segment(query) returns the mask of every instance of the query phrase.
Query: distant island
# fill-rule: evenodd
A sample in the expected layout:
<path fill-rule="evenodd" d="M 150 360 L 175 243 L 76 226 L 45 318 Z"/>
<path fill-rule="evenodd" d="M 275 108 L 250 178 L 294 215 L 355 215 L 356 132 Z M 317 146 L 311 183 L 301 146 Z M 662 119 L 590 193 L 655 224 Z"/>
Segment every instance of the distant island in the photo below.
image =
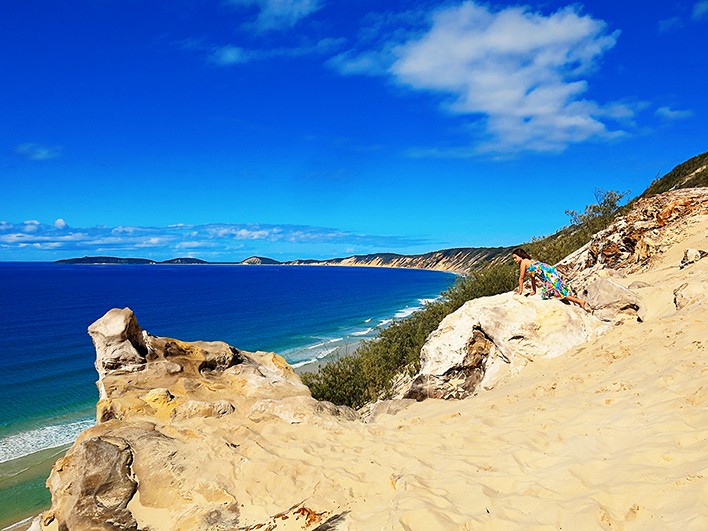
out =
<path fill-rule="evenodd" d="M 96 265 L 103 264 L 134 265 L 178 264 L 208 264 L 208 262 L 197 258 L 181 257 L 159 262 L 153 260 L 141 258 L 125 258 L 106 256 L 85 256 L 80 258 L 74 258 L 58 260 L 53 263 L 60 264 L 92 264 Z"/>

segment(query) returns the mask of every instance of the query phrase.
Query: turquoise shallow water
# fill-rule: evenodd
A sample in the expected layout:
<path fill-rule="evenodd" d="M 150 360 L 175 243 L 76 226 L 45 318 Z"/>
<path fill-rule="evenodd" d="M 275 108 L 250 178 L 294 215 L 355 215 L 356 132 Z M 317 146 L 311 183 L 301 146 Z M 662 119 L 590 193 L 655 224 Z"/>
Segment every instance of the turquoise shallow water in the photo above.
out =
<path fill-rule="evenodd" d="M 366 268 L 274 266 L 97 266 L 36 263 L 0 263 L 0 378 L 0 526 L 21 513 L 24 506 L 47 502 L 48 494 L 41 485 L 46 474 L 47 453 L 72 441 L 78 433 L 92 424 L 97 393 L 95 388 L 94 349 L 85 329 L 112 307 L 131 307 L 141 326 L 152 334 L 188 340 L 223 340 L 241 349 L 280 352 L 295 367 L 325 357 L 337 348 L 375 335 L 377 328 L 411 313 L 427 299 L 435 298 L 455 281 L 453 275 L 432 271 Z M 25 505 L 17 497 L 28 498 Z"/>

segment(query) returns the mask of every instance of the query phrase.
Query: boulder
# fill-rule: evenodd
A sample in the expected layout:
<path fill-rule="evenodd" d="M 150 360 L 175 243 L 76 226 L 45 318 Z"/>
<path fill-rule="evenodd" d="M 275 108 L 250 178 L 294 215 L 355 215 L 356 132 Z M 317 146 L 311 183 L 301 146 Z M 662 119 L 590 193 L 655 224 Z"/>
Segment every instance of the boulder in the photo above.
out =
<path fill-rule="evenodd" d="M 111 531 L 124 530 L 136 530 L 138 526 L 127 506 L 137 489 L 137 483 L 133 478 L 132 470 L 133 456 L 130 446 L 125 440 L 117 437 L 99 436 L 86 439 L 75 445 L 69 453 L 55 464 L 53 473 L 48 482 L 54 500 L 58 501 L 52 505 L 52 517 L 57 520 L 59 529 L 90 529 Z"/>
<path fill-rule="evenodd" d="M 421 351 L 421 367 L 405 397 L 420 400 L 427 398 L 467 398 L 480 387 L 490 388 L 505 371 L 519 371 L 528 363 L 539 357 L 550 358 L 560 356 L 572 348 L 602 333 L 610 327 L 578 307 L 555 300 L 543 300 L 537 297 L 524 297 L 507 293 L 469 301 L 458 310 L 444 318 L 437 330 L 431 333 Z"/>
<path fill-rule="evenodd" d="M 700 260 L 706 256 L 708 256 L 708 252 L 702 250 L 694 249 L 686 249 L 683 257 L 680 264 L 680 268 L 683 268 Z"/>
<path fill-rule="evenodd" d="M 605 321 L 618 323 L 626 317 L 630 317 L 642 321 L 646 312 L 646 306 L 640 297 L 630 290 L 607 278 L 598 278 L 589 284 L 583 291 L 581 296 L 586 299 L 596 317 Z"/>
<path fill-rule="evenodd" d="M 97 353 L 95 364 L 96 369 L 99 375 L 99 392 L 101 398 L 105 398 L 105 391 L 100 382 L 109 372 L 120 371 L 134 372 L 143 369 L 148 351 L 141 329 L 138 324 L 134 314 L 129 308 L 119 309 L 115 308 L 110 310 L 101 318 L 88 327 L 88 332 L 92 339 Z"/>
<path fill-rule="evenodd" d="M 700 283 L 684 283 L 673 291 L 674 297 L 674 304 L 677 310 L 681 310 L 689 306 L 703 302 L 706 298 L 706 288 L 704 284 Z"/>

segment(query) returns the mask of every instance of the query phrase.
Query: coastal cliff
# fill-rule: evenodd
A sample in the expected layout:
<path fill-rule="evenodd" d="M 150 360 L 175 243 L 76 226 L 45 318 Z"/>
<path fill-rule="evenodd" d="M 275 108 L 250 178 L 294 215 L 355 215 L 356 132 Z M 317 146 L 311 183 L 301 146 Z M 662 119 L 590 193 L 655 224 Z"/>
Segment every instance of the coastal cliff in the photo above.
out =
<path fill-rule="evenodd" d="M 452 272 L 461 274 L 469 272 L 477 268 L 496 264 L 506 259 L 513 247 L 496 247 L 494 248 L 460 248 L 443 250 L 417 255 L 402 255 L 391 253 L 381 253 L 365 255 L 360 255 L 319 261 L 313 260 L 297 260 L 286 263 L 292 265 L 345 266 L 411 268 L 436 270 Z"/>
<path fill-rule="evenodd" d="M 407 388 L 409 398 L 377 403 L 364 420 L 353 410 L 314 400 L 284 359 L 272 353 L 249 353 L 220 342 L 187 342 L 153 336 L 141 329 L 131 310 L 111 310 L 88 329 L 97 350 L 100 395 L 96 426 L 82 433 L 65 457 L 56 462 L 49 481 L 53 506 L 33 523 L 35 529 L 253 530 L 258 529 L 488 529 L 532 527 L 602 529 L 705 529 L 706 457 L 704 443 L 706 426 L 706 325 L 708 190 L 673 191 L 638 205 L 562 264 L 575 287 L 593 302 L 594 315 L 558 302 L 505 294 L 473 300 L 446 318 L 428 340 L 421 355 L 421 372 Z M 428 397 L 454 398 L 459 400 L 421 400 Z M 607 253 L 615 242 L 620 253 Z"/>

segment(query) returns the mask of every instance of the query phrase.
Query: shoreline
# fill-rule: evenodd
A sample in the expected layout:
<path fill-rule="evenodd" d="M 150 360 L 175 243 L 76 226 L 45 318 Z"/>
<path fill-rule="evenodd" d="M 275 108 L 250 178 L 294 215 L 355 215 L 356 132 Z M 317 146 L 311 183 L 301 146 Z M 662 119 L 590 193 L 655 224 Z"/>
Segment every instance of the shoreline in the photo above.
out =
<path fill-rule="evenodd" d="M 383 317 L 377 317 L 377 324 L 370 323 L 375 318 L 371 318 L 364 324 L 368 325 L 365 330 L 348 331 L 342 338 L 330 339 L 322 343 L 285 351 L 280 353 L 293 368 L 297 374 L 316 372 L 323 366 L 329 362 L 354 353 L 363 342 L 377 339 L 380 331 L 386 328 L 396 321 L 403 320 L 424 309 L 426 305 L 442 298 L 442 293 L 434 298 L 419 298 L 416 305 L 399 308 L 394 314 Z M 287 354 L 301 353 L 319 347 L 326 350 L 327 344 L 340 341 L 342 342 L 324 354 L 308 360 L 294 361 L 288 360 Z"/>
<path fill-rule="evenodd" d="M 0 501 L 0 530 L 4 531 L 8 530 L 17 531 L 27 529 L 36 515 L 48 509 L 51 504 L 51 497 L 46 486 L 46 482 L 53 465 L 72 445 L 74 441 L 57 447 L 47 449 L 10 461 L 0 463 L 0 488 L 3 492 L 3 497 Z"/>
<path fill-rule="evenodd" d="M 4 501 L 0 506 L 0 531 L 16 531 L 28 529 L 33 517 L 50 507 L 51 499 L 45 484 L 53 465 L 60 456 L 73 444 L 73 440 L 57 446 L 46 448 L 0 463 L 0 489 Z M 441 294 L 436 297 L 421 297 L 378 315 L 374 315 L 352 326 L 331 333 L 329 337 L 317 337 L 316 343 L 306 344 L 297 348 L 275 351 L 284 357 L 298 375 L 316 372 L 326 364 L 347 355 L 353 354 L 364 341 L 375 339 L 381 330 L 397 320 L 403 319 L 424 308 L 425 304 L 440 299 Z M 72 425 L 86 420 L 72 418 Z M 34 430 L 29 430 L 18 434 L 22 436 Z"/>
<path fill-rule="evenodd" d="M 305 373 L 314 373 L 318 372 L 320 368 L 329 363 L 337 360 L 343 357 L 355 353 L 359 346 L 366 339 L 360 339 L 337 347 L 325 356 L 319 359 L 304 363 L 296 367 L 291 365 L 296 374 L 301 375 Z"/>

